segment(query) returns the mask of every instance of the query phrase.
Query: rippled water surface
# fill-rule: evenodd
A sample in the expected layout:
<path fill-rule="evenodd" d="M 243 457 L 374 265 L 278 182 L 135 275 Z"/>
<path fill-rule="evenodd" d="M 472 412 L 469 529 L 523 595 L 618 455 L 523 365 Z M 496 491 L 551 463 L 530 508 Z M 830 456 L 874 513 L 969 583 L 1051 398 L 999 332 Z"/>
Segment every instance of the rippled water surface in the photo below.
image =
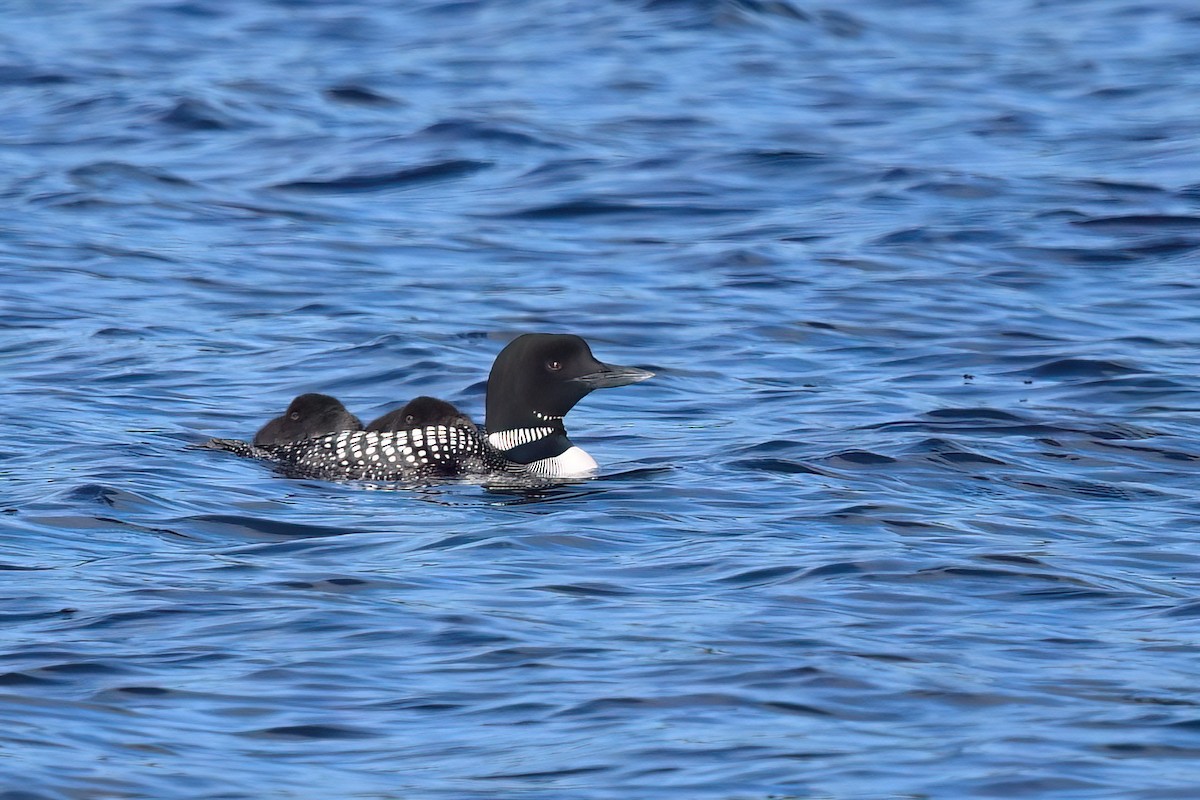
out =
<path fill-rule="evenodd" d="M 1200 787 L 1200 168 L 1200 10 L 1191 0 L 999 0 L 804 4 L 787 0 L 308 2 L 204 0 L 8 3 L 0 13 L 0 356 L 5 413 L 0 435 L 0 797 L 5 798 L 750 798 L 1181 798 Z M 587 397 L 567 422 L 604 470 L 595 481 L 525 494 L 458 485 L 402 490 L 282 478 L 260 463 L 188 447 L 212 436 L 246 437 L 301 391 L 334 393 L 365 419 L 423 392 L 448 398 L 480 419 L 487 368 L 505 341 L 526 330 L 581 333 L 601 359 L 656 370 L 656 380 Z"/>

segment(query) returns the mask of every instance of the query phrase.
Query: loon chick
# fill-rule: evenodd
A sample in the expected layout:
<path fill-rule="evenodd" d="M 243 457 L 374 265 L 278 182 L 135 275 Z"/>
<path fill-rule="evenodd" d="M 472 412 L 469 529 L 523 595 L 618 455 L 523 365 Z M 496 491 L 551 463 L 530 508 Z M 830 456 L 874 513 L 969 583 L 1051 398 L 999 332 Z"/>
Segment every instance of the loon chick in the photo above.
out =
<path fill-rule="evenodd" d="M 439 477 L 504 475 L 559 479 L 588 477 L 598 468 L 594 459 L 567 438 L 563 418 L 579 400 L 595 389 L 628 385 L 654 376 L 650 371 L 605 364 L 595 359 L 585 341 L 578 336 L 558 334 L 525 334 L 510 342 L 495 359 L 487 383 L 487 436 L 474 426 L 453 421 L 394 431 L 342 431 L 297 442 L 257 446 L 225 440 L 213 440 L 212 445 L 243 455 L 271 459 L 289 474 L 313 478 L 388 481 L 408 481 Z"/>
<path fill-rule="evenodd" d="M 292 443 L 343 430 L 362 431 L 361 421 L 347 410 L 335 397 L 316 393 L 307 393 L 294 398 L 284 414 L 271 420 L 256 433 L 252 444 L 259 446 Z"/>
<path fill-rule="evenodd" d="M 392 411 L 374 420 L 366 427 L 366 431 L 386 432 L 406 430 L 436 426 L 471 428 L 476 426 L 471 418 L 448 402 L 428 396 L 419 396 L 398 409 Z"/>

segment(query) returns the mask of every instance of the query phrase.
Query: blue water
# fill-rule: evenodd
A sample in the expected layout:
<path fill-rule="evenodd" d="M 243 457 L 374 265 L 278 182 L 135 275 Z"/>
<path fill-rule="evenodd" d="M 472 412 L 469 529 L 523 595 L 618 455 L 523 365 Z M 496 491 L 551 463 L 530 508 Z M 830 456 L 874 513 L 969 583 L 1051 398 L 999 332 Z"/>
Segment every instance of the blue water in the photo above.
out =
<path fill-rule="evenodd" d="M 306 2 L 210 0 L 7 3 L 0 13 L 0 471 L 0 798 L 519 798 L 553 800 L 836 798 L 1182 798 L 1200 794 L 1200 12 L 1192 0 L 938 0 L 811 5 L 787 0 Z M 258 462 L 188 447 L 212 436 L 247 437 L 302 391 L 334 393 L 366 420 L 422 392 L 445 397 L 481 419 L 486 371 L 505 341 L 527 330 L 581 333 L 602 360 L 656 370 L 654 381 L 592 394 L 567 419 L 574 439 L 603 465 L 597 481 L 526 494 L 457 485 L 398 491 L 280 477 Z"/>

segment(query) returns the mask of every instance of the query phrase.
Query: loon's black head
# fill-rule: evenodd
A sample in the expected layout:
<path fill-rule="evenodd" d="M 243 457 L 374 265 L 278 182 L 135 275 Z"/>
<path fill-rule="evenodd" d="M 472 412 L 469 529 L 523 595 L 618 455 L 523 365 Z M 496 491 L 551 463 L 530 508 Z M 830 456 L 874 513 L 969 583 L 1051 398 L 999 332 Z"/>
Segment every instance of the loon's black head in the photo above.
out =
<path fill-rule="evenodd" d="M 371 422 L 365 430 L 383 432 L 398 431 L 437 426 L 475 428 L 474 424 L 470 417 L 460 411 L 452 404 L 439 399 L 427 396 L 420 396 L 410 401 L 401 408 L 392 411 Z"/>
<path fill-rule="evenodd" d="M 641 369 L 605 364 L 595 358 L 586 342 L 578 336 L 566 334 L 524 334 L 511 341 L 497 356 L 488 378 L 486 404 L 486 425 L 489 432 L 499 432 L 522 428 L 550 427 L 562 433 L 562 419 L 579 400 L 595 389 L 621 386 L 649 379 L 654 373 Z"/>
<path fill-rule="evenodd" d="M 292 443 L 342 430 L 362 430 L 362 425 L 359 419 L 348 411 L 335 397 L 316 393 L 308 393 L 296 397 L 289 405 L 284 415 L 271 420 L 255 435 L 254 444 L 259 446 Z"/>

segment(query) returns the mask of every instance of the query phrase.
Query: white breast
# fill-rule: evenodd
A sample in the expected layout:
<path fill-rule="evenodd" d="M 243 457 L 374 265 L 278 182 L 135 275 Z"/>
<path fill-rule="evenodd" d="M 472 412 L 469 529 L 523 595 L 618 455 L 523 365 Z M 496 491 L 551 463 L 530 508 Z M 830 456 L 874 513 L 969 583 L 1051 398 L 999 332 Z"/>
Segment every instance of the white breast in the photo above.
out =
<path fill-rule="evenodd" d="M 539 477 L 562 478 L 580 478 L 591 477 L 598 469 L 598 464 L 588 453 L 577 446 L 573 446 L 557 456 L 533 462 L 527 465 L 529 473 Z"/>

